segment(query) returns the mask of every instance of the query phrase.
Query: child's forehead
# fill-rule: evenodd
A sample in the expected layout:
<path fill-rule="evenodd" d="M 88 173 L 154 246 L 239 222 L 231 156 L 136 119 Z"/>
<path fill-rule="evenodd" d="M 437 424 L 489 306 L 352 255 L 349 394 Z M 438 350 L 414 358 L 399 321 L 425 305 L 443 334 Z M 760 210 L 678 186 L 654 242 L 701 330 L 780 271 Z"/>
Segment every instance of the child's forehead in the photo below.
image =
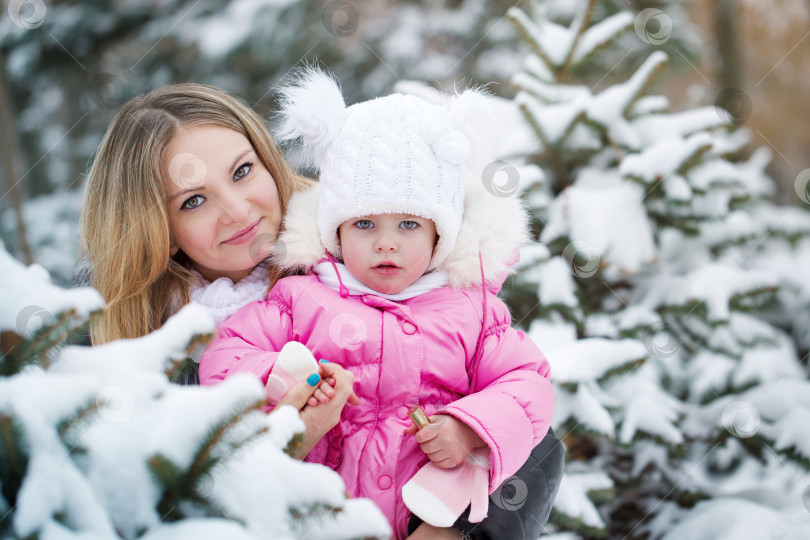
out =
<path fill-rule="evenodd" d="M 432 219 L 421 216 L 421 215 L 405 213 L 381 213 L 377 214 L 369 214 L 352 218 L 346 221 L 359 220 L 376 220 L 380 221 L 385 220 L 399 221 L 404 220 L 412 220 L 433 221 Z"/>

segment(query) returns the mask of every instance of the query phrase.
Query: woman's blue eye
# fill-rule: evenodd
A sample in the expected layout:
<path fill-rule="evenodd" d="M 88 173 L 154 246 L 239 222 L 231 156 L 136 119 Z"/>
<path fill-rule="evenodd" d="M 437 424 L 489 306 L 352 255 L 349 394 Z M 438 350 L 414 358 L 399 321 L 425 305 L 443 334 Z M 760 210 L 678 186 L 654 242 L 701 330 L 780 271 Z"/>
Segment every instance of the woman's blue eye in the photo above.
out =
<path fill-rule="evenodd" d="M 205 199 L 202 195 L 195 195 L 184 201 L 181 207 L 181 210 L 192 210 L 197 208 L 202 205 Z"/>
<path fill-rule="evenodd" d="M 407 230 L 411 230 L 417 228 L 419 224 L 418 223 L 414 221 L 407 220 L 400 223 L 400 227 L 403 228 Z"/>
<path fill-rule="evenodd" d="M 235 171 L 234 176 L 234 180 L 240 180 L 247 176 L 251 172 L 253 164 L 251 163 L 244 163 Z"/>
<path fill-rule="evenodd" d="M 369 229 L 373 227 L 374 225 L 372 221 L 368 220 L 361 220 L 355 223 L 356 226 L 361 229 Z"/>

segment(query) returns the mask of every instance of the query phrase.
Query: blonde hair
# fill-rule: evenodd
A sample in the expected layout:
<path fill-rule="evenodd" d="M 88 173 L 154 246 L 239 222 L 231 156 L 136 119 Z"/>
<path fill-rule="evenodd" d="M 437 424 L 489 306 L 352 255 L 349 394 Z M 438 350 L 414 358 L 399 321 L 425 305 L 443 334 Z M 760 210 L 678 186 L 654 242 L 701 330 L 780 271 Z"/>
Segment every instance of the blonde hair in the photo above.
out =
<path fill-rule="evenodd" d="M 118 113 L 103 138 L 90 170 L 81 217 L 81 253 L 89 261 L 91 285 L 100 292 L 108 306 L 90 328 L 93 344 L 105 343 L 116 339 L 140 337 L 160 327 L 173 310 L 189 302 L 190 262 L 182 252 L 170 257 L 170 233 L 162 163 L 165 150 L 179 128 L 185 126 L 212 124 L 233 129 L 246 137 L 277 184 L 282 215 L 293 192 L 306 187 L 310 181 L 296 174 L 287 164 L 260 116 L 241 100 L 221 90 L 202 84 L 187 83 L 169 85 L 129 100 Z M 271 267 L 271 286 L 281 275 Z"/>

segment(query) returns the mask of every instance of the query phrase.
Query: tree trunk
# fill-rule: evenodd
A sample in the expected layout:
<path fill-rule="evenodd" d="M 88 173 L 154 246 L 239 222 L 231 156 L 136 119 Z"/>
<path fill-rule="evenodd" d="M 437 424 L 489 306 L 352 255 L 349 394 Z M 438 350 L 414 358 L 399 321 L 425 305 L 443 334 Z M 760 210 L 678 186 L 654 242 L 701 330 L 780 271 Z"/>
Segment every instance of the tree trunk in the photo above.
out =
<path fill-rule="evenodd" d="M 717 0 L 715 4 L 715 26 L 718 49 L 721 64 L 718 81 L 722 89 L 732 88 L 742 90 L 742 66 L 739 53 L 737 16 L 735 0 Z"/>
<path fill-rule="evenodd" d="M 22 209 L 22 194 L 20 189 L 16 165 L 19 154 L 14 123 L 13 109 L 11 105 L 11 98 L 7 83 L 5 71 L 6 62 L 1 49 L 0 51 L 0 144 L 2 144 L 2 158 L 3 174 L 6 180 L 7 188 L 6 192 L 9 196 L 16 215 L 17 223 L 17 239 L 18 249 L 22 256 L 25 263 L 29 265 L 33 262 L 32 252 L 28 243 Z"/>

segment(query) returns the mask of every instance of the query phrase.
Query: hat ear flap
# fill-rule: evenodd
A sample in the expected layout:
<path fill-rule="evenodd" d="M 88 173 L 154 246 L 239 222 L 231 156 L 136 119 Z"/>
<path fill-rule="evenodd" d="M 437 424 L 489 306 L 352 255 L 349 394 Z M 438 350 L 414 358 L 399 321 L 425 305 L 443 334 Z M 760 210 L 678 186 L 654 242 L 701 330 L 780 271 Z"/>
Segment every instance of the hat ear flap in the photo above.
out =
<path fill-rule="evenodd" d="M 299 73 L 291 84 L 281 89 L 282 97 L 280 111 L 282 122 L 276 133 L 276 138 L 280 141 L 288 141 L 302 138 L 304 157 L 307 163 L 319 167 L 325 151 L 338 135 L 343 126 L 346 116 L 346 106 L 337 82 L 328 74 L 316 68 L 307 68 Z"/>

